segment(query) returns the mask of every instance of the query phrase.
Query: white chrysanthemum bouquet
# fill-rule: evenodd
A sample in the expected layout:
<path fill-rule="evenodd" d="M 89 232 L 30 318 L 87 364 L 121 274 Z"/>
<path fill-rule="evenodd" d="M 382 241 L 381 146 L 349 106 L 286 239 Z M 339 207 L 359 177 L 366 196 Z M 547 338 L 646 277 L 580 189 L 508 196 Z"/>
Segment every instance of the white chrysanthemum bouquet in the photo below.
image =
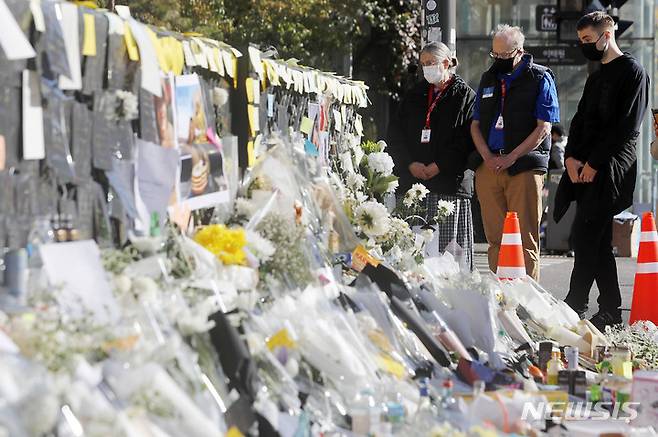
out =
<path fill-rule="evenodd" d="M 365 178 L 363 188 L 364 191 L 368 196 L 381 201 L 386 193 L 393 194 L 398 186 L 398 178 L 393 174 L 394 164 L 392 157 L 384 151 L 386 147 L 386 143 L 382 141 L 376 143 L 372 141 L 366 141 L 360 146 L 364 154 L 356 163 L 361 175 Z M 355 158 L 358 158 L 359 154 L 355 154 Z"/>

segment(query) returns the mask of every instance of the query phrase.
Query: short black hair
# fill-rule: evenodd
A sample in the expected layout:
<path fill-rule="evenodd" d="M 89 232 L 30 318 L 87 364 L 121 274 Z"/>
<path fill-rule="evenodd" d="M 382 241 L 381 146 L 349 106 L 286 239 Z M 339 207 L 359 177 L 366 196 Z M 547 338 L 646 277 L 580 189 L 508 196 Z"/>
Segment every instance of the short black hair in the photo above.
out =
<path fill-rule="evenodd" d="M 562 126 L 562 125 L 555 123 L 557 124 L 553 124 L 551 128 L 551 134 L 556 134 L 560 136 L 560 137 L 564 136 L 564 129 Z"/>
<path fill-rule="evenodd" d="M 614 20 L 611 16 L 606 13 L 602 11 L 596 11 L 585 15 L 579 19 L 575 28 L 579 31 L 589 27 L 597 28 L 598 29 L 602 28 L 609 29 L 614 29 L 615 24 Z"/>

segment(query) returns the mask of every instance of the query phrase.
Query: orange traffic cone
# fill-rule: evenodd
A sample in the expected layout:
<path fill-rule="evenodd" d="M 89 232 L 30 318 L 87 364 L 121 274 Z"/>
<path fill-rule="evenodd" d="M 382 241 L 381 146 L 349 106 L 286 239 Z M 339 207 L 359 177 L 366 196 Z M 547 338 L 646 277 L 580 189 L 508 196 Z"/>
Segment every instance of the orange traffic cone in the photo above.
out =
<path fill-rule="evenodd" d="M 497 274 L 500 279 L 509 279 L 507 280 L 522 278 L 526 278 L 526 271 L 524 261 L 522 242 L 518 217 L 516 212 L 508 212 L 505 219 L 497 269 Z"/>
<path fill-rule="evenodd" d="M 631 313 L 629 323 L 631 324 L 639 320 L 646 320 L 651 321 L 655 324 L 658 324 L 658 234 L 656 230 L 656 225 L 653 214 L 649 212 L 643 215 L 641 230 L 641 235 L 637 263 L 637 269 L 635 277 Z"/>

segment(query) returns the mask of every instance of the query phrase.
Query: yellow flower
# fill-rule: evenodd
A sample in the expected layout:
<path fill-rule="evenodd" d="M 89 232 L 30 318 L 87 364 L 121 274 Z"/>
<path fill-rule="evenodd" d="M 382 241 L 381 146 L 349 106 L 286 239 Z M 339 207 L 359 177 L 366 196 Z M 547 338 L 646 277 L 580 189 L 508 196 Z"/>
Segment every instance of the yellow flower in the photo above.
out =
<path fill-rule="evenodd" d="M 244 229 L 228 229 L 225 225 L 219 224 L 205 226 L 197 232 L 194 238 L 196 242 L 212 253 L 225 265 L 246 265 L 246 256 L 243 249 L 247 242 L 246 235 Z"/>

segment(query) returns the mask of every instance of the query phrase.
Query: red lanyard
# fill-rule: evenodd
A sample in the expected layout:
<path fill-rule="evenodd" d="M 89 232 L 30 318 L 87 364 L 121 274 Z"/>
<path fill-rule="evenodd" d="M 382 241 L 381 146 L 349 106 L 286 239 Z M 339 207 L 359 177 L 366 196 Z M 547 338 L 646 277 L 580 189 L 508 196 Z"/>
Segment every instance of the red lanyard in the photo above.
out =
<path fill-rule="evenodd" d="M 503 113 L 505 104 L 506 92 L 507 87 L 506 84 L 505 80 L 501 80 L 501 107 L 500 114 L 502 117 Z"/>
<path fill-rule="evenodd" d="M 425 129 L 430 129 L 430 120 L 431 114 L 440 100 L 441 100 L 454 81 L 454 76 L 452 76 L 446 83 L 443 89 L 437 94 L 436 98 L 432 102 L 433 86 L 434 85 L 430 85 L 428 92 L 428 107 L 426 115 Z"/>

